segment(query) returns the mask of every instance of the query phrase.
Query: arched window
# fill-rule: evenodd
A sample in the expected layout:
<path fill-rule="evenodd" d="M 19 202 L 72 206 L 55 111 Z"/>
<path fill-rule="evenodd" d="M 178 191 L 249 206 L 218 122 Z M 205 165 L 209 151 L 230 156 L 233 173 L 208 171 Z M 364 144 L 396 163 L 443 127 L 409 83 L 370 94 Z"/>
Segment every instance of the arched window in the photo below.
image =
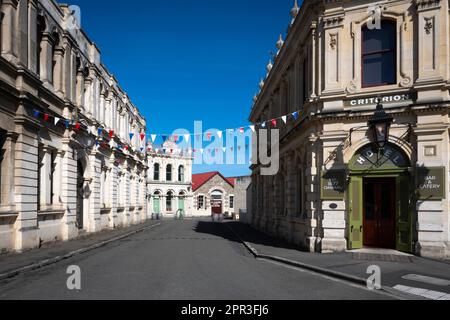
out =
<path fill-rule="evenodd" d="M 172 212 L 173 210 L 173 205 L 172 207 L 173 201 L 173 194 L 170 190 L 167 194 L 166 201 L 166 211 L 168 212 Z"/>
<path fill-rule="evenodd" d="M 172 165 L 168 164 L 170 165 L 167 165 L 166 170 L 166 181 L 172 181 Z"/>
<path fill-rule="evenodd" d="M 178 170 L 178 182 L 184 182 L 184 166 L 180 166 Z"/>
<path fill-rule="evenodd" d="M 154 181 L 159 181 L 160 179 L 160 166 L 157 162 L 155 165 L 154 163 L 154 178 L 153 176 Z"/>
<path fill-rule="evenodd" d="M 396 33 L 396 22 L 394 21 L 383 20 L 379 29 L 376 28 L 370 29 L 367 25 L 362 28 L 362 66 L 361 70 L 362 74 L 362 86 L 366 87 L 387 85 L 396 83 L 397 76 L 396 59 L 397 36 Z"/>

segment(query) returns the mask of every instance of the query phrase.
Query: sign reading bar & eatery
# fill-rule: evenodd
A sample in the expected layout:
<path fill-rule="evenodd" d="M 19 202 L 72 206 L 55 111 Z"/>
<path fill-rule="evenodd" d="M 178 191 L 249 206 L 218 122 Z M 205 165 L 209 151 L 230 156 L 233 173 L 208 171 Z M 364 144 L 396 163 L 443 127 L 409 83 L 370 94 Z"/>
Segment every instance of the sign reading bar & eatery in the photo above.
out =
<path fill-rule="evenodd" d="M 324 173 L 321 180 L 321 198 L 324 200 L 343 200 L 345 195 L 346 172 L 343 170 L 331 170 Z"/>
<path fill-rule="evenodd" d="M 440 200 L 445 199 L 446 182 L 445 175 L 445 167 L 431 167 L 429 168 L 425 167 L 417 168 L 417 188 L 418 196 L 420 200 Z"/>

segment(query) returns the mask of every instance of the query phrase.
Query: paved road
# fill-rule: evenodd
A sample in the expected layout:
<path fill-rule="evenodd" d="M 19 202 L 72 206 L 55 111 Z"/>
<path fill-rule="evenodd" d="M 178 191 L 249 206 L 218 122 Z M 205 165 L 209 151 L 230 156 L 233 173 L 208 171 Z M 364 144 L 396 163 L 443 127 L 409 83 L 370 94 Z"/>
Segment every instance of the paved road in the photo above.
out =
<path fill-rule="evenodd" d="M 100 299 L 209 300 L 302 299 L 389 299 L 387 296 L 307 272 L 255 259 L 243 247 L 224 224 L 215 224 L 208 221 L 187 221 L 165 221 L 161 226 L 88 253 L 40 270 L 19 276 L 7 282 L 0 283 L 0 299 Z M 69 291 L 66 285 L 67 277 L 66 270 L 71 264 L 81 267 L 82 287 L 81 291 Z"/>

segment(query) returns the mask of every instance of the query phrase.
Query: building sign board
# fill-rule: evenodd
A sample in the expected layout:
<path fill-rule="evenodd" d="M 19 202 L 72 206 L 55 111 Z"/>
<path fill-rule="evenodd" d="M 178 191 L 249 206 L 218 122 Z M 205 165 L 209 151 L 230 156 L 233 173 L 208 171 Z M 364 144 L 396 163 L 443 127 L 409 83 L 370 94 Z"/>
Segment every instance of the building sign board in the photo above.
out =
<path fill-rule="evenodd" d="M 402 94 L 390 95 L 378 97 L 379 96 L 373 97 L 369 97 L 357 98 L 349 100 L 345 100 L 344 103 L 345 107 L 356 107 L 373 105 L 377 105 L 377 99 L 380 98 L 382 104 L 386 105 L 392 103 L 413 103 L 413 101 L 417 99 L 417 93 L 405 93 L 407 94 Z"/>
<path fill-rule="evenodd" d="M 331 171 L 326 171 L 323 175 L 321 179 L 321 196 L 322 200 L 344 200 L 346 185 L 346 174 L 345 170 L 329 170 Z"/>
<path fill-rule="evenodd" d="M 445 172 L 446 172 L 444 167 L 421 167 L 416 170 L 417 188 L 418 198 L 421 200 L 440 200 L 445 199 L 446 183 Z"/>
<path fill-rule="evenodd" d="M 381 155 L 371 147 L 373 146 L 368 146 L 363 149 L 354 156 L 350 165 L 352 169 L 361 170 L 375 169 L 392 168 L 405 168 L 409 166 L 409 162 L 403 153 L 394 147 L 387 145 L 383 151 Z"/>

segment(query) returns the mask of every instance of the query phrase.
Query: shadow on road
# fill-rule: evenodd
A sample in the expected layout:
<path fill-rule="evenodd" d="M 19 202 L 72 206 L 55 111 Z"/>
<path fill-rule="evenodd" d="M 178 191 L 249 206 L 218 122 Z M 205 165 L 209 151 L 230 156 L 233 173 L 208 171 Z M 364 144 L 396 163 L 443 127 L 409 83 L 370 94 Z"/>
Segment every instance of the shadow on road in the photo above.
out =
<path fill-rule="evenodd" d="M 292 249 L 301 251 L 301 249 L 280 239 L 277 239 L 258 231 L 243 223 L 236 221 L 226 221 L 222 223 L 203 221 L 199 221 L 195 229 L 197 233 L 207 234 L 217 236 L 235 242 L 242 242 L 235 234 L 236 233 L 244 241 L 259 245 L 268 246 L 277 248 Z M 231 229 L 235 232 L 233 233 L 230 229 Z"/>

